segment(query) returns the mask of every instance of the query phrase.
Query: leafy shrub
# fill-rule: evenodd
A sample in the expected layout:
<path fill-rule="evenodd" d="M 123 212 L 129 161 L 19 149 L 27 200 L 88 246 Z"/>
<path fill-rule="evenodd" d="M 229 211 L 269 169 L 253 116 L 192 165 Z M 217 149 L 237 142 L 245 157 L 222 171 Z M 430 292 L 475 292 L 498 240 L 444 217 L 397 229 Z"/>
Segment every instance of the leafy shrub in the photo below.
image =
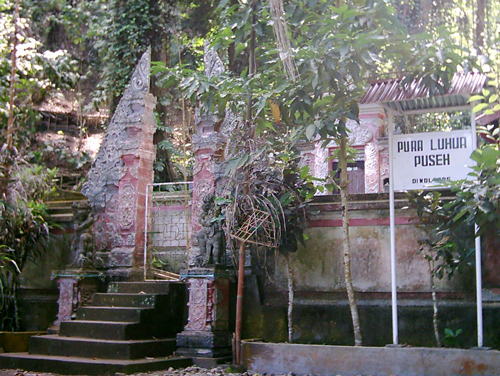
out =
<path fill-rule="evenodd" d="M 29 165 L 18 159 L 13 166 L 11 178 L 9 181 L 7 194 L 0 199 L 0 291 L 2 295 L 0 302 L 0 330 L 18 330 L 19 326 L 17 314 L 17 291 L 19 287 L 19 276 L 28 261 L 35 261 L 44 255 L 48 248 L 51 222 L 43 201 L 51 191 L 50 184 L 56 171 L 46 169 L 36 165 Z"/>

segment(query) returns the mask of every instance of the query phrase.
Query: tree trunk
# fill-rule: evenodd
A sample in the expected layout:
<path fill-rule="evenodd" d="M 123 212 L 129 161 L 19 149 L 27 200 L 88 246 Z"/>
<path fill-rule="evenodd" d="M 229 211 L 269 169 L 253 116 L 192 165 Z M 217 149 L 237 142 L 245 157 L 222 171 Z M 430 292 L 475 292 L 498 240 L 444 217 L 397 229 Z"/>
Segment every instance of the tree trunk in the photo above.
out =
<path fill-rule="evenodd" d="M 288 342 L 293 344 L 293 307 L 294 293 L 293 278 L 293 274 L 290 265 L 290 258 L 289 260 L 290 255 L 288 252 L 285 256 L 286 270 L 288 286 L 288 309 L 287 313 L 288 325 Z"/>
<path fill-rule="evenodd" d="M 476 20 L 475 41 L 475 47 L 477 48 L 478 54 L 483 54 L 484 44 L 485 19 L 486 0 L 477 0 Z"/>
<path fill-rule="evenodd" d="M 358 308 L 354 292 L 351 269 L 351 254 L 349 232 L 348 192 L 347 163 L 347 140 L 346 136 L 341 136 L 340 141 L 340 153 L 339 157 L 340 175 L 340 190 L 342 210 L 342 229 L 343 239 L 344 261 L 344 272 L 346 287 L 353 325 L 355 346 L 362 346 L 362 339 L 360 327 Z"/>
<path fill-rule="evenodd" d="M 429 264 L 429 274 L 430 278 L 431 290 L 433 306 L 433 326 L 436 343 L 437 347 L 441 347 L 441 342 L 438 327 L 438 309 L 437 302 L 436 289 L 434 275 L 434 267 L 433 262 L 429 260 L 428 262 Z"/>
<path fill-rule="evenodd" d="M 16 0 L 13 17 L 14 32 L 12 38 L 11 72 L 10 73 L 9 104 L 9 108 L 6 135 L 6 140 L 4 154 L 1 158 L 3 166 L 0 167 L 3 171 L 3 175 L 0 180 L 0 199 L 6 199 L 8 196 L 8 184 L 10 177 L 13 161 L 15 157 L 15 151 L 13 139 L 14 127 L 14 109 L 15 87 L 17 64 L 17 50 L 18 28 L 19 4 L 19 0 Z"/>

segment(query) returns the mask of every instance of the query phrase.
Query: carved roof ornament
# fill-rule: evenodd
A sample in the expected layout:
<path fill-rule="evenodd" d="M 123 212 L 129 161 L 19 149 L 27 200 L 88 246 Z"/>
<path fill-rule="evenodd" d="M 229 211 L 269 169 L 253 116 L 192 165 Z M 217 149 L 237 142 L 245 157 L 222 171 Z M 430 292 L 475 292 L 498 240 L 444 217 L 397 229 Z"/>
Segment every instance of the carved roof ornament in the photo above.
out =
<path fill-rule="evenodd" d="M 205 148 L 207 143 L 210 144 L 224 144 L 225 140 L 229 140 L 234 130 L 242 120 L 228 109 L 222 114 L 217 113 L 201 114 L 199 109 L 195 109 L 195 121 L 197 125 L 197 133 L 193 139 L 193 148 L 195 151 L 201 148 Z M 204 44 L 204 62 L 205 68 L 204 73 L 209 78 L 219 76 L 225 71 L 224 65 L 216 50 L 207 42 Z M 223 137 L 219 139 L 213 135 L 217 134 Z"/>
<path fill-rule="evenodd" d="M 110 191 L 117 190 L 123 165 L 122 156 L 126 150 L 130 148 L 134 142 L 140 142 L 136 140 L 130 140 L 127 134 L 127 128 L 133 127 L 140 123 L 145 110 L 144 96 L 149 93 L 150 87 L 149 77 L 151 56 L 151 48 L 148 48 L 140 60 L 110 122 L 96 158 L 93 163 L 82 189 L 82 193 L 87 196 L 93 209 L 103 210 L 107 202 L 106 197 L 111 197 Z"/>
<path fill-rule="evenodd" d="M 205 75 L 209 78 L 221 75 L 225 70 L 224 65 L 222 61 L 218 55 L 215 49 L 207 42 L 204 46 L 204 55 Z"/>
<path fill-rule="evenodd" d="M 373 132 L 366 126 L 362 124 L 355 122 L 351 122 L 353 123 L 349 123 L 349 135 L 348 133 L 349 144 L 354 146 L 357 145 L 365 145 L 373 139 Z"/>

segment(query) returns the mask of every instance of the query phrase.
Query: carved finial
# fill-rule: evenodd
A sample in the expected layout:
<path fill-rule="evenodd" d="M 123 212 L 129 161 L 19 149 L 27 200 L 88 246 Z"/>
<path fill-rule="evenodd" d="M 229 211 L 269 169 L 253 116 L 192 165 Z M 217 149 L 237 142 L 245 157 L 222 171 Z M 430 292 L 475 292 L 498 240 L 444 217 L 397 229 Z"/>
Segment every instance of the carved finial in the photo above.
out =
<path fill-rule="evenodd" d="M 133 73 L 129 84 L 124 93 L 123 98 L 137 98 L 138 96 L 142 97 L 142 96 L 150 91 L 150 73 L 151 51 L 151 46 L 146 51 L 142 56 Z"/>
<path fill-rule="evenodd" d="M 205 75 L 208 77 L 219 76 L 225 70 L 224 65 L 222 61 L 213 47 L 207 42 L 204 47 L 204 55 Z"/>
<path fill-rule="evenodd" d="M 143 115 L 145 110 L 144 97 L 149 93 L 150 87 L 150 81 L 149 77 L 151 54 L 150 46 L 143 55 L 138 63 L 127 87 L 115 111 L 107 128 L 106 134 L 101 145 L 96 158 L 93 163 L 82 189 L 82 193 L 88 197 L 89 202 L 93 209 L 98 208 L 102 210 L 105 206 L 111 195 L 110 190 L 118 186 L 118 182 L 120 178 L 121 168 L 123 164 L 122 159 L 123 149 L 127 147 L 129 148 L 139 141 L 130 139 L 124 130 L 132 124 L 140 124 Z"/>

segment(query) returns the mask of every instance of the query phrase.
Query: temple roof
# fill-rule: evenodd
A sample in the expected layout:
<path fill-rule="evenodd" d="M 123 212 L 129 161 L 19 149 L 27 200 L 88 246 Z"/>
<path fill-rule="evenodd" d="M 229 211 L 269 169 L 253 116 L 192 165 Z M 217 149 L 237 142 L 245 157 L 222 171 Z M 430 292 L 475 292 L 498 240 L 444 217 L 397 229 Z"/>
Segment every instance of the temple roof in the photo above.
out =
<path fill-rule="evenodd" d="M 359 104 L 381 103 L 401 113 L 442 110 L 449 108 L 469 107 L 468 100 L 471 95 L 480 93 L 486 82 L 487 78 L 485 74 L 469 72 L 471 73 L 458 73 L 453 76 L 450 86 L 444 94 L 439 92 L 437 88 L 431 94 L 428 86 L 424 84 L 424 78 L 416 79 L 408 83 L 403 84 L 404 78 L 396 79 L 373 81 L 361 100 Z"/>

